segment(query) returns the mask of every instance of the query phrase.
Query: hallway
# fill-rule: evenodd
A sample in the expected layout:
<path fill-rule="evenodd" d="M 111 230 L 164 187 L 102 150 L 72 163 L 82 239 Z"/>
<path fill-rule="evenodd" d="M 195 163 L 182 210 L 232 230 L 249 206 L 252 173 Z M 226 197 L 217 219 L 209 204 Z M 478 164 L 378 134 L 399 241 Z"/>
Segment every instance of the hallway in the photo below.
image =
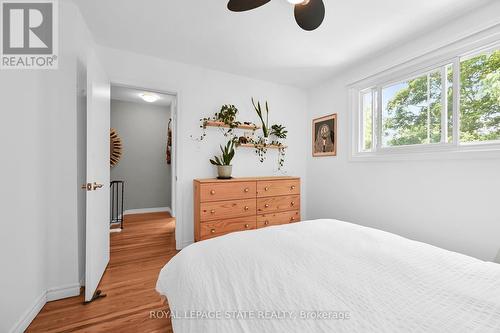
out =
<path fill-rule="evenodd" d="M 175 248 L 175 220 L 167 213 L 150 213 L 125 216 L 124 229 L 121 233 L 111 233 L 111 248 L 110 261 L 99 287 L 107 297 L 97 300 L 90 304 L 83 305 L 83 295 L 58 301 L 47 303 L 29 327 L 27 332 L 118 332 L 122 333 L 149 332 L 172 332 L 171 323 L 166 319 L 150 319 L 150 311 L 157 310 L 167 310 L 155 289 L 157 278 L 160 270 L 177 252 Z"/>

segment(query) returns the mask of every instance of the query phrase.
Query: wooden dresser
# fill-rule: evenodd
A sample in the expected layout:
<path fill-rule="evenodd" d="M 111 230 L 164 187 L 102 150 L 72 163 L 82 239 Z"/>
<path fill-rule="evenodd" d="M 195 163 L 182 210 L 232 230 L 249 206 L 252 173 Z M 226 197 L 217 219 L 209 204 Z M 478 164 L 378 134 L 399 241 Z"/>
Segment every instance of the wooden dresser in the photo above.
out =
<path fill-rule="evenodd" d="M 236 178 L 228 180 L 206 179 L 200 179 L 194 180 L 194 226 L 195 242 L 223 235 L 231 232 L 248 230 L 270 226 L 291 223 L 300 221 L 300 178 L 294 177 L 257 177 L 255 178 Z"/>

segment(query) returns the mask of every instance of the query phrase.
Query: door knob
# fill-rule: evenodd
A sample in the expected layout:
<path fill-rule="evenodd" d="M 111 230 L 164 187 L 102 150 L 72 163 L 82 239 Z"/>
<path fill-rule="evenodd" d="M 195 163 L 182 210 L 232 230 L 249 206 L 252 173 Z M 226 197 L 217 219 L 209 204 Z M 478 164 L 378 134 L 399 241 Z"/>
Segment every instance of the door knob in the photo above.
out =
<path fill-rule="evenodd" d="M 94 182 L 92 186 L 93 190 L 99 189 L 103 187 L 104 186 L 103 184 L 99 184 L 95 182 Z"/>
<path fill-rule="evenodd" d="M 92 191 L 92 185 L 91 183 L 87 183 L 82 185 L 81 184 L 81 189 L 88 191 Z"/>

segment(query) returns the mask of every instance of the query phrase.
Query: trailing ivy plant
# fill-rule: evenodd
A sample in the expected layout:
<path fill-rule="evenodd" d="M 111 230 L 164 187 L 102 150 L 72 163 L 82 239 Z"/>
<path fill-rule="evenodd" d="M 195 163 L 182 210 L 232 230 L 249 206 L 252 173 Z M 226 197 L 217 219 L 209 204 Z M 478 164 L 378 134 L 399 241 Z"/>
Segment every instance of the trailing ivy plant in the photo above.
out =
<path fill-rule="evenodd" d="M 212 121 L 217 122 L 222 122 L 229 127 L 227 128 L 223 127 L 219 127 L 219 129 L 225 137 L 229 137 L 233 135 L 234 129 L 241 125 L 242 122 L 236 121 L 238 110 L 235 105 L 227 104 L 222 106 L 219 112 L 215 113 L 213 117 L 203 118 L 200 119 L 200 127 L 202 130 L 202 134 L 194 140 L 202 141 L 206 137 L 206 133 L 207 123 Z M 251 125 L 251 123 L 247 123 L 245 124 Z"/>
<path fill-rule="evenodd" d="M 268 149 L 264 139 L 262 138 L 258 138 L 258 140 L 255 140 L 251 143 L 253 143 L 255 149 L 255 153 L 256 153 L 261 163 L 262 163 L 265 161 L 267 152 Z"/>
<path fill-rule="evenodd" d="M 278 166 L 278 170 L 282 170 L 283 167 L 285 162 L 286 152 L 286 148 L 284 147 L 280 147 L 279 149 Z"/>
<path fill-rule="evenodd" d="M 268 150 L 270 146 L 277 146 L 279 154 L 278 157 L 278 170 L 282 170 L 285 162 L 286 152 L 286 147 L 282 143 L 278 141 L 274 141 L 266 143 L 265 139 L 262 137 L 260 137 L 256 140 L 252 140 L 248 143 L 254 144 L 255 151 L 261 163 L 265 161 Z"/>

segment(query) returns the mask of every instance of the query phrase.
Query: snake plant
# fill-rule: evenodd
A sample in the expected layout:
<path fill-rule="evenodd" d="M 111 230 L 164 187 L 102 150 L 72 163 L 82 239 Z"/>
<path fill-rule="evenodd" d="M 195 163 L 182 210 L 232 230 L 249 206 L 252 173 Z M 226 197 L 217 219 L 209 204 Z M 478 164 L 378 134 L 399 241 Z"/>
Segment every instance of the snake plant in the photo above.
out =
<path fill-rule="evenodd" d="M 227 166 L 231 165 L 231 162 L 235 154 L 235 143 L 231 140 L 230 139 L 224 148 L 222 145 L 220 147 L 222 154 L 221 156 L 215 156 L 214 159 L 210 159 L 210 163 L 217 166 Z"/>

